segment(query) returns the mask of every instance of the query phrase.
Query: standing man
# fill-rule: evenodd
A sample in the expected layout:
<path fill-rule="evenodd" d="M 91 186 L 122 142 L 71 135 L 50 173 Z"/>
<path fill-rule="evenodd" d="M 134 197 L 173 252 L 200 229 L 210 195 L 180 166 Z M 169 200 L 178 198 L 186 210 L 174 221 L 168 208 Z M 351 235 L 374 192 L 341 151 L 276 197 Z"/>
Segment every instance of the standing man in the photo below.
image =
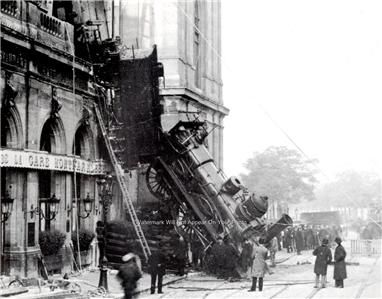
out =
<path fill-rule="evenodd" d="M 335 287 L 342 288 L 344 287 L 344 283 L 343 280 L 347 278 L 346 265 L 345 261 L 346 253 L 345 249 L 344 248 L 341 244 L 342 240 L 338 237 L 337 238 L 336 236 L 335 241 L 338 245 L 335 250 L 334 259 L 335 263 L 334 268 L 334 273 Z"/>
<path fill-rule="evenodd" d="M 316 274 L 315 285 L 314 287 L 317 288 L 319 287 L 319 281 L 321 275 L 321 287 L 324 288 L 326 287 L 326 283 L 327 267 L 329 263 L 330 263 L 332 259 L 332 255 L 331 251 L 328 247 L 328 243 L 329 243 L 328 239 L 324 238 L 322 241 L 322 245 L 318 247 L 313 251 L 313 255 L 317 257 L 316 258 L 314 269 L 314 273 Z"/>
<path fill-rule="evenodd" d="M 247 274 L 247 270 L 251 267 L 252 261 L 252 254 L 253 246 L 249 241 L 247 238 L 244 241 L 239 259 L 239 263 L 242 270 L 243 271 Z"/>
<path fill-rule="evenodd" d="M 177 247 L 176 247 L 174 256 L 177 263 L 177 275 L 183 276 L 185 273 L 186 262 L 187 252 L 187 245 L 183 237 L 181 236 L 179 236 Z"/>
<path fill-rule="evenodd" d="M 238 253 L 231 243 L 228 237 L 227 236 L 224 240 L 224 255 L 223 274 L 223 278 L 225 279 L 238 278 L 239 276 L 237 272 L 236 271 L 237 262 L 238 258 Z"/>
<path fill-rule="evenodd" d="M 217 239 L 216 243 L 212 246 L 211 251 L 212 258 L 211 265 L 212 263 L 213 270 L 217 275 L 218 278 L 223 278 L 224 274 L 224 267 L 225 257 L 224 259 L 225 254 L 224 249 L 225 251 L 225 247 L 223 244 L 223 239 L 219 236 Z"/>
<path fill-rule="evenodd" d="M 256 291 L 257 281 L 259 282 L 258 287 L 259 285 L 259 291 L 263 291 L 263 278 L 268 268 L 266 262 L 267 255 L 268 251 L 262 244 L 260 244 L 258 238 L 254 243 L 253 251 L 252 256 L 253 260 L 251 272 L 252 281 L 252 285 L 250 290 L 248 291 L 251 292 Z"/>
<path fill-rule="evenodd" d="M 202 263 L 203 246 L 201 242 L 198 237 L 194 234 L 192 237 L 191 243 L 192 261 L 193 267 L 196 269 L 198 269 L 203 266 Z"/>
<path fill-rule="evenodd" d="M 298 227 L 295 235 L 296 245 L 297 255 L 301 255 L 301 252 L 304 248 L 304 239 L 302 229 L 299 227 Z"/>
<path fill-rule="evenodd" d="M 287 253 L 289 253 L 293 251 L 292 248 L 292 241 L 291 232 L 290 228 L 287 228 L 285 234 L 285 246 L 287 249 Z"/>
<path fill-rule="evenodd" d="M 278 242 L 277 237 L 275 237 L 271 240 L 269 248 L 270 254 L 271 267 L 275 267 L 276 266 L 275 261 L 276 252 L 278 251 Z"/>
<path fill-rule="evenodd" d="M 151 256 L 149 257 L 148 264 L 148 271 L 151 276 L 151 294 L 154 294 L 155 292 L 156 285 L 156 281 L 158 281 L 158 285 L 157 286 L 158 290 L 158 294 L 162 294 L 162 288 L 163 276 L 165 275 L 166 263 L 166 257 L 164 253 L 162 248 L 162 244 L 160 242 L 158 250 L 152 252 Z"/>
<path fill-rule="evenodd" d="M 141 265 L 140 260 L 138 256 L 132 253 L 128 253 L 121 258 L 124 263 L 120 266 L 117 276 L 121 281 L 121 285 L 124 290 L 125 295 L 124 299 L 132 299 L 136 289 L 138 280 L 142 277 Z"/>

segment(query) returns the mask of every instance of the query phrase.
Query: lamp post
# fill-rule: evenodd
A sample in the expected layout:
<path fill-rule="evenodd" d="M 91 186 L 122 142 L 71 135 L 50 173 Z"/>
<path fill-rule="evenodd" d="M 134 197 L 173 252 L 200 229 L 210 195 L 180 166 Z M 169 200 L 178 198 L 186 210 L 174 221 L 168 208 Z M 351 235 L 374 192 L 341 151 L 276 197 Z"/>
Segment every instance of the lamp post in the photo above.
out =
<path fill-rule="evenodd" d="M 7 221 L 12 212 L 14 199 L 10 197 L 8 190 L 5 192 L 5 196 L 1 198 L 1 210 L 2 214 L 1 222 L 3 223 Z"/>
<path fill-rule="evenodd" d="M 0 255 L 1 259 L 0 264 L 2 264 L 1 269 L 1 274 L 4 269 L 3 262 L 3 252 L 5 240 L 5 223 L 8 219 L 12 212 L 14 199 L 10 197 L 8 190 L 6 190 L 4 196 L 5 197 L 1 197 L 1 221 L 2 225 L 1 236 L 1 248 Z"/>
<path fill-rule="evenodd" d="M 97 181 L 97 183 L 99 190 L 99 194 L 101 198 L 101 202 L 103 207 L 103 221 L 104 225 L 103 238 L 104 253 L 101 264 L 100 270 L 100 274 L 99 283 L 98 287 L 103 287 L 108 292 L 107 271 L 107 264 L 108 262 L 106 256 L 106 237 L 107 217 L 110 207 L 112 203 L 112 191 L 113 179 L 111 175 L 105 175 L 104 177 Z"/>

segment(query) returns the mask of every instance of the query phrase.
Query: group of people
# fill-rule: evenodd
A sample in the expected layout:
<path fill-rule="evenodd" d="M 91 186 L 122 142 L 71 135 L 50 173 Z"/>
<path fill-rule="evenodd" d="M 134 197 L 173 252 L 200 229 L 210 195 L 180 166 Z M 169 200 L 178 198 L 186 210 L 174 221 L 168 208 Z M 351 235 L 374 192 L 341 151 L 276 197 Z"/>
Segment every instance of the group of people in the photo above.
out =
<path fill-rule="evenodd" d="M 302 250 L 310 250 L 315 248 L 320 245 L 321 241 L 326 238 L 330 244 L 333 244 L 335 238 L 340 237 L 342 233 L 342 229 L 338 226 L 318 225 L 312 225 L 308 226 L 304 225 L 301 225 L 288 228 L 284 231 L 278 236 L 279 249 L 281 249 L 281 242 L 283 247 L 289 252 L 297 252 L 298 255 L 300 255 Z"/>
<path fill-rule="evenodd" d="M 153 249 L 148 260 L 147 268 L 148 272 L 151 276 L 151 294 L 154 294 L 156 289 L 158 294 L 162 294 L 163 277 L 166 273 L 166 269 L 169 265 L 170 259 L 176 262 L 176 274 L 182 276 L 185 274 L 186 261 L 187 257 L 187 246 L 181 235 L 178 239 L 175 249 L 171 252 L 165 249 L 166 245 L 164 241 L 159 242 L 158 246 L 154 251 Z M 140 258 L 136 255 L 132 253 L 128 253 L 122 257 L 123 264 L 119 268 L 118 276 L 121 282 L 121 285 L 125 293 L 125 299 L 129 299 L 133 297 L 136 289 L 138 280 L 142 277 L 142 272 Z"/>
<path fill-rule="evenodd" d="M 329 245 L 329 239 L 324 238 L 321 245 L 314 249 L 313 253 L 316 257 L 314 268 L 314 272 L 316 275 L 315 284 L 314 288 L 318 288 L 320 283 L 320 277 L 321 279 L 321 287 L 324 288 L 326 287 L 327 275 L 327 269 L 328 265 L 332 263 L 332 255 L 331 250 L 328 245 Z M 344 281 L 347 277 L 345 258 L 346 258 L 346 252 L 344 248 L 341 244 L 342 242 L 341 238 L 337 237 L 333 240 L 337 243 L 337 247 L 335 248 L 334 259 L 334 273 L 333 277 L 335 281 L 335 287 L 344 288 Z"/>
<path fill-rule="evenodd" d="M 330 246 L 330 239 L 331 235 L 326 228 L 317 229 L 310 227 L 298 227 L 285 230 L 282 234 L 274 238 L 265 245 L 263 239 L 257 238 L 250 240 L 244 240 L 240 252 L 231 244 L 228 238 L 224 239 L 218 237 L 216 242 L 208 249 L 205 255 L 201 254 L 202 249 L 199 245 L 192 250 L 193 245 L 191 244 L 192 253 L 200 253 L 193 256 L 194 267 L 199 266 L 203 262 L 203 268 L 219 278 L 231 280 L 243 276 L 250 276 L 252 280 L 250 291 L 263 290 L 264 277 L 266 273 L 273 274 L 266 260 L 270 258 L 270 267 L 274 267 L 276 252 L 283 247 L 289 252 L 296 250 L 298 255 L 304 249 L 311 249 L 314 244 L 313 254 L 316 258 L 314 268 L 315 278 L 315 287 L 326 287 L 328 265 L 332 263 L 333 258 Z M 132 298 L 137 282 L 142 275 L 139 257 L 130 253 L 121 258 L 124 263 L 120 268 L 118 276 L 125 291 L 125 298 Z M 148 262 L 148 271 L 151 275 L 151 294 L 155 293 L 156 287 L 159 294 L 162 293 L 162 283 L 168 261 L 168 255 L 159 246 L 158 250 L 153 251 Z M 337 245 L 334 254 L 334 278 L 336 287 L 344 288 L 344 280 L 347 276 L 345 263 L 346 251 L 341 244 L 342 240 L 337 236 L 333 240 Z M 173 254 L 179 266 L 178 275 L 184 275 L 184 268 L 187 260 L 185 240 L 179 238 L 179 245 Z M 316 237 L 310 242 L 311 233 Z M 296 249 L 291 245 L 295 239 Z M 306 245 L 300 247 L 300 242 Z"/>

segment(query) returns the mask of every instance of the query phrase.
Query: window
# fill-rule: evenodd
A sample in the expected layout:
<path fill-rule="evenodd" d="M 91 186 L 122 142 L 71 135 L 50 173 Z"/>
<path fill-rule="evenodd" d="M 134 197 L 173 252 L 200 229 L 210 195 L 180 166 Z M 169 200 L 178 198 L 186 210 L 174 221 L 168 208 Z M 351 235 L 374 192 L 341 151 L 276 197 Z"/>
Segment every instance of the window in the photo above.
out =
<path fill-rule="evenodd" d="M 195 86 L 199 88 L 200 88 L 201 84 L 201 67 L 200 63 L 201 59 L 200 58 L 201 54 L 200 45 L 201 47 L 200 40 L 200 12 L 199 1 L 195 0 L 194 11 L 194 45 L 193 50 L 194 54 L 195 76 Z"/>

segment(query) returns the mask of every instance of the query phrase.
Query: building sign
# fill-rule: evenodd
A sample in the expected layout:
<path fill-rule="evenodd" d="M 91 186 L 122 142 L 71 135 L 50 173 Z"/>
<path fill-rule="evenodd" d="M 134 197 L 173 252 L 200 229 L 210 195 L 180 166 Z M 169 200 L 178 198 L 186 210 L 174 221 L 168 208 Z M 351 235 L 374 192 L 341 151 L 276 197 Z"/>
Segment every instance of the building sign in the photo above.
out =
<path fill-rule="evenodd" d="M 90 161 L 73 156 L 69 156 L 54 154 L 50 154 L 43 152 L 37 152 L 18 150 L 0 149 L 0 167 L 7 167 L 26 168 L 48 170 L 71 172 L 77 171 L 75 172 L 87 175 L 102 175 L 106 173 L 106 165 L 105 161 Z"/>

